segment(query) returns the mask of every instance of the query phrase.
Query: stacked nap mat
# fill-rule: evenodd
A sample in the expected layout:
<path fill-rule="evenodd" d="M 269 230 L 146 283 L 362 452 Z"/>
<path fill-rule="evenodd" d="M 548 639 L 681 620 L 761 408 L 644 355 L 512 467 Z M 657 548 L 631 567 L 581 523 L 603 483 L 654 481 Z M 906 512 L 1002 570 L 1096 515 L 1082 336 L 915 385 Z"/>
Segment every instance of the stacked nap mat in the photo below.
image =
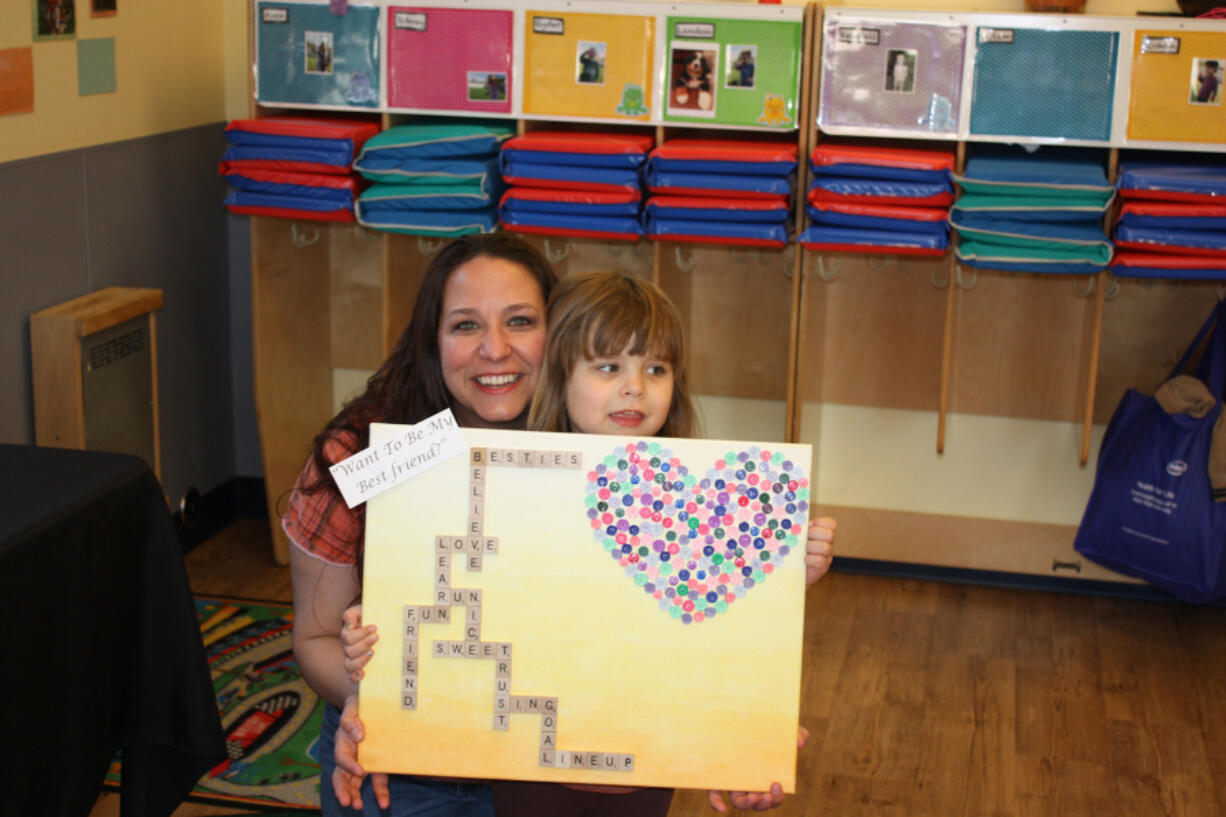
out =
<path fill-rule="evenodd" d="M 1163 163 L 1126 163 L 1121 165 L 1117 185 L 1123 203 L 1114 228 L 1115 244 L 1119 248 L 1111 266 L 1112 272 L 1119 277 L 1226 280 L 1226 167 Z"/>
<path fill-rule="evenodd" d="M 1092 274 L 1100 272 L 1111 260 L 1113 248 L 1101 225 L 1115 193 L 1098 159 L 1081 151 L 1040 150 L 1033 155 L 1001 149 L 988 151 L 968 159 L 965 174 L 954 178 L 963 192 L 950 211 L 950 222 L 960 237 L 956 252 L 958 261 L 968 266 L 1007 271 L 1059 274 Z"/>
<path fill-rule="evenodd" d="M 380 128 L 374 123 L 334 118 L 270 117 L 229 122 L 225 132 L 228 145 L 218 170 L 232 189 L 223 203 L 230 211 L 241 214 L 330 221 L 353 221 L 359 181 L 349 172 L 356 153 Z"/>
<path fill-rule="evenodd" d="M 497 216 L 505 229 L 524 233 L 636 241 L 643 236 L 641 213 L 642 203 L 641 172 L 652 143 L 651 136 L 609 133 L 534 131 L 507 141 L 499 158 L 504 180 L 511 186 L 502 197 Z"/>
<path fill-rule="evenodd" d="M 353 167 L 373 184 L 357 199 L 357 221 L 373 229 L 397 233 L 447 237 L 490 232 L 496 227 L 496 205 L 503 186 L 497 167 L 500 147 L 512 134 L 515 126 L 503 121 L 440 120 L 416 122 L 392 127 L 367 141 Z"/>
<path fill-rule="evenodd" d="M 953 199 L 952 175 L 954 154 L 944 151 L 889 147 L 833 144 L 816 146 L 809 159 L 815 177 L 806 198 L 806 211 L 812 223 L 797 240 L 808 249 L 882 254 L 943 255 L 948 247 L 947 207 Z"/>
<path fill-rule="evenodd" d="M 670 241 L 782 247 L 790 240 L 790 198 L 794 187 L 797 158 L 795 146 L 771 141 L 674 139 L 656 147 L 649 158 L 646 184 L 652 195 L 647 202 L 645 219 L 647 234 L 653 239 Z"/>

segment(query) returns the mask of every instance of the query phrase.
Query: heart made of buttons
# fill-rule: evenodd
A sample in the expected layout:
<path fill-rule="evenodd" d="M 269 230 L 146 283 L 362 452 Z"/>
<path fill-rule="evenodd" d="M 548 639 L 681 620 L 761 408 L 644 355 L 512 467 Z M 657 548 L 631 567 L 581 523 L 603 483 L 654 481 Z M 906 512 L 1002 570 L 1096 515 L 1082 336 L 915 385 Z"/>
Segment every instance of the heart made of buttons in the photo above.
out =
<path fill-rule="evenodd" d="M 585 505 L 595 539 L 624 569 L 627 576 L 657 601 L 661 609 L 685 625 L 715 617 L 767 578 L 800 542 L 808 515 L 809 482 L 802 469 L 778 453 L 756 447 L 723 455 L 700 478 L 660 443 L 640 441 L 617 447 L 587 474 Z"/>

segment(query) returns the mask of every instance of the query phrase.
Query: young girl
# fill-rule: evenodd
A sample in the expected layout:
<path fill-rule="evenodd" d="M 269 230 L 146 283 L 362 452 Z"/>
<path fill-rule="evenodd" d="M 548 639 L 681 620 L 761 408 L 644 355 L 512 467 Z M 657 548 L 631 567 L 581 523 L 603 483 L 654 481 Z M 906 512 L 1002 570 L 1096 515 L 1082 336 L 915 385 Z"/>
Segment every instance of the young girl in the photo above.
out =
<path fill-rule="evenodd" d="M 555 286 L 548 308 L 546 345 L 537 390 L 529 411 L 529 430 L 644 436 L 692 437 L 697 432 L 694 408 L 689 393 L 682 323 L 676 309 L 663 292 L 652 283 L 617 273 L 595 273 L 564 278 Z M 672 790 L 561 786 L 553 783 L 494 781 L 493 788 L 497 817 L 524 815 L 666 815 Z M 812 521 L 806 545 L 806 584 L 817 581 L 829 568 L 836 521 L 825 518 Z M 356 680 L 361 678 L 375 640 L 374 627 L 358 627 L 358 609 L 346 611 L 345 665 Z M 781 805 L 783 797 L 777 783 L 769 793 L 732 792 L 732 804 L 741 810 L 761 810 Z M 712 808 L 722 813 L 727 809 L 721 793 L 709 793 Z M 802 747 L 807 734 L 802 728 L 798 742 Z M 338 766 L 349 765 L 338 753 Z"/>

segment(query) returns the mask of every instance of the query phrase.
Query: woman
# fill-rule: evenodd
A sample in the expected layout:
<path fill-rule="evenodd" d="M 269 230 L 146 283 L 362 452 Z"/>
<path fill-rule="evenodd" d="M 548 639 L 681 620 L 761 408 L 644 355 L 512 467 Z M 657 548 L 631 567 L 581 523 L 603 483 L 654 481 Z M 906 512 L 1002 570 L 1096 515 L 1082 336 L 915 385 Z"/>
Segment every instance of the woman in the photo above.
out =
<path fill-rule="evenodd" d="M 344 668 L 340 637 L 343 611 L 360 597 L 364 507 L 348 510 L 328 473 L 328 466 L 368 446 L 370 422 L 415 423 L 448 407 L 462 426 L 523 429 L 540 370 L 545 338 L 545 304 L 557 277 L 545 260 L 529 246 L 506 234 L 461 237 L 440 251 L 425 273 L 411 320 L 395 348 L 360 396 L 348 403 L 315 440 L 313 450 L 293 492 L 283 525 L 292 543 L 290 560 L 294 591 L 294 652 L 306 680 L 327 702 L 319 747 L 321 766 L 321 804 L 325 815 L 345 814 L 332 787 L 335 735 L 341 707 L 357 688 Z M 393 804 L 436 816 L 493 814 L 488 788 L 480 783 L 426 779 L 392 775 L 389 790 Z"/>

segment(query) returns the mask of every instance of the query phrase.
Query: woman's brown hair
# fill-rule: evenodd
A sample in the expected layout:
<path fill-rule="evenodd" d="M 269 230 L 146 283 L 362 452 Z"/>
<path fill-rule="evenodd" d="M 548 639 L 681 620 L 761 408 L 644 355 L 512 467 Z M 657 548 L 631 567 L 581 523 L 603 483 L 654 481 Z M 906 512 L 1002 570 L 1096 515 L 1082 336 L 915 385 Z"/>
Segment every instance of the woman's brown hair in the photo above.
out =
<path fill-rule="evenodd" d="M 676 308 L 664 292 L 651 282 L 614 272 L 600 272 L 563 278 L 555 288 L 548 307 L 546 349 L 538 386 L 529 413 L 529 430 L 575 432 L 566 409 L 566 389 L 571 371 L 581 357 L 586 360 L 618 355 L 628 348 L 631 355 L 658 354 L 672 366 L 674 379 L 673 393 L 668 414 L 658 436 L 689 437 L 697 434 L 695 413 L 689 392 L 683 326 Z"/>
<path fill-rule="evenodd" d="M 507 233 L 466 235 L 450 242 L 432 259 L 423 276 L 411 318 L 390 355 L 367 382 L 365 390 L 347 403 L 314 440 L 312 454 L 316 478 L 300 488 L 305 493 L 311 494 L 323 490 L 338 492 L 328 470 L 333 463 L 325 454 L 325 446 L 333 440 L 354 452 L 368 447 L 370 422 L 414 424 L 454 404 L 442 377 L 438 337 L 440 317 L 446 284 L 452 273 L 470 260 L 484 256 L 505 260 L 523 266 L 539 285 L 543 301 L 547 302 L 558 279 L 552 267 L 532 246 Z M 360 522 L 357 540 L 359 566 L 365 521 L 364 505 L 355 510 Z"/>

